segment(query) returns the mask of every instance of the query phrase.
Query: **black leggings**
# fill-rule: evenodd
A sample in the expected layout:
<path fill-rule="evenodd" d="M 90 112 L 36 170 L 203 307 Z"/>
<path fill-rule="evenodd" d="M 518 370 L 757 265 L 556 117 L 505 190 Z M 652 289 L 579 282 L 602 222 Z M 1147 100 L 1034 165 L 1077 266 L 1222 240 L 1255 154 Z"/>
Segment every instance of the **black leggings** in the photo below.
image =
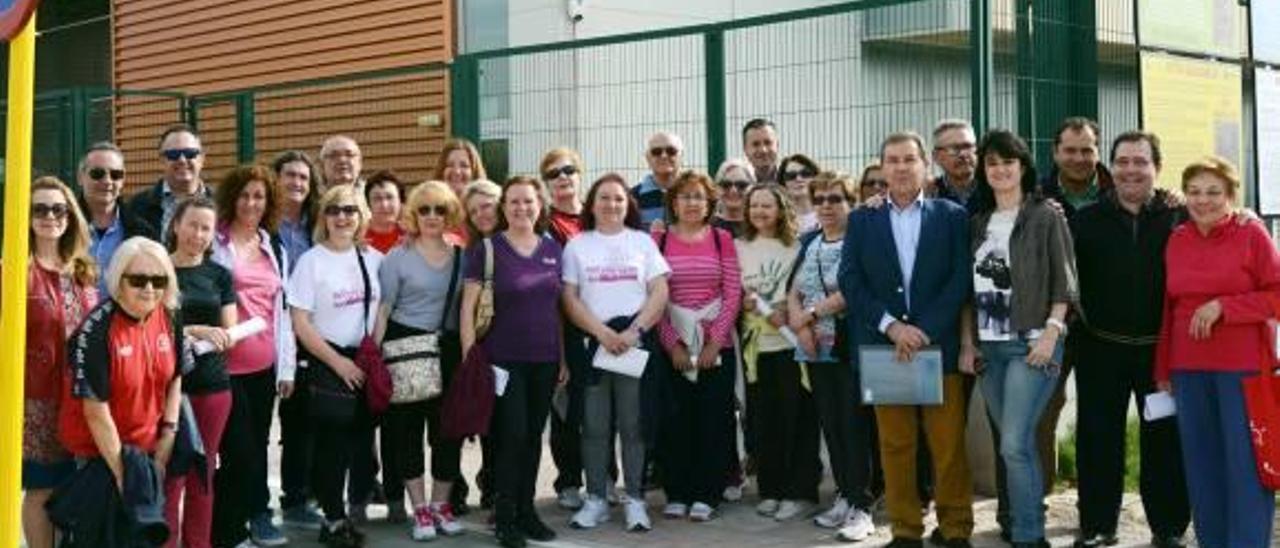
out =
<path fill-rule="evenodd" d="M 508 371 L 510 375 L 503 395 L 496 399 L 489 441 L 493 448 L 493 473 L 498 505 L 521 512 L 532 512 L 534 495 L 542 448 L 542 434 L 545 427 L 558 371 L 558 363 L 500 363 L 496 365 Z M 499 519 L 515 515 L 499 510 Z"/>
<path fill-rule="evenodd" d="M 247 537 L 246 523 L 251 518 L 267 509 L 267 449 L 275 399 L 275 368 L 268 368 L 260 372 L 230 376 L 232 406 L 219 450 L 220 465 L 214 477 L 215 493 L 212 539 L 216 546 L 235 546 Z"/>

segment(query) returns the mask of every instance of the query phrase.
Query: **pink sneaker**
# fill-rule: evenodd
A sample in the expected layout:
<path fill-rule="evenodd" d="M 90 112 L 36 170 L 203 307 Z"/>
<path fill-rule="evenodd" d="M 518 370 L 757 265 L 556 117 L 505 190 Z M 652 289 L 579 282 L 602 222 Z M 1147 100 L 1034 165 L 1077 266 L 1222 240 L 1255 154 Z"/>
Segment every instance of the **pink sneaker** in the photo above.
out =
<path fill-rule="evenodd" d="M 441 503 L 431 503 L 429 510 L 437 530 L 447 536 L 453 536 L 462 534 L 465 530 L 464 526 L 456 519 L 453 513 L 452 506 L 446 502 Z"/>
<path fill-rule="evenodd" d="M 432 514 L 427 507 L 420 507 L 415 510 L 414 517 L 414 522 L 411 531 L 411 537 L 416 541 L 429 541 L 436 538 L 437 532 Z"/>

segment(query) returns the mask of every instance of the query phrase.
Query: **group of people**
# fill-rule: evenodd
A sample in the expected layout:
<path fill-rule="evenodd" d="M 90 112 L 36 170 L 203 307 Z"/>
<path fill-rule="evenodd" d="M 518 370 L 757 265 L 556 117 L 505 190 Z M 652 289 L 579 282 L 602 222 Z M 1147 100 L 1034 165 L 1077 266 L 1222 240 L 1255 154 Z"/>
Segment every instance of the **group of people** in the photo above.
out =
<path fill-rule="evenodd" d="M 965 432 L 969 399 L 979 389 L 995 436 L 1002 536 L 1016 547 L 1046 547 L 1043 498 L 1054 482 L 1054 433 L 1068 373 L 1076 371 L 1080 547 L 1116 544 L 1129 400 L 1165 391 L 1176 403 L 1176 416 L 1141 421 L 1141 491 L 1154 546 L 1180 546 L 1193 515 L 1200 546 L 1269 546 L 1275 500 L 1257 476 L 1240 381 L 1274 365 L 1269 326 L 1280 285 L 1280 256 L 1257 218 L 1236 208 L 1241 179 L 1232 164 L 1212 156 L 1183 168 L 1180 194 L 1154 188 L 1162 163 L 1159 137 L 1138 130 L 1119 134 L 1102 164 L 1097 123 L 1071 117 L 1054 134 L 1054 170 L 1039 179 L 1028 145 L 1014 133 L 994 129 L 978 139 L 968 122 L 945 119 L 927 140 L 911 131 L 889 135 L 858 181 L 798 153 L 779 159 L 779 131 L 769 120 L 754 119 L 742 129 L 744 159 L 728 160 L 713 175 L 682 167 L 684 144 L 675 133 L 656 132 L 643 151 L 651 172 L 635 184 L 612 172 L 586 182 L 583 157 L 569 147 L 548 150 L 533 175 L 488 182 L 476 147 L 462 139 L 445 142 L 432 179 L 411 186 L 388 170 L 365 176 L 359 145 L 344 135 L 324 140 L 317 166 L 304 151 L 285 151 L 271 165 L 234 167 L 215 186 L 202 179 L 203 147 L 194 129 L 174 126 L 159 139 L 164 177 L 126 202 L 124 155 L 109 142 L 92 146 L 80 164 L 76 189 L 47 177 L 32 185 L 22 520 L 29 547 L 53 546 L 52 497 L 101 462 L 130 501 L 148 488 L 126 475 L 127 455 L 143 454 L 164 471 L 162 499 L 170 546 L 279 546 L 288 542 L 270 510 L 267 455 L 272 421 L 279 412 L 283 523 L 316 531 L 327 546 L 361 546 L 368 504 L 383 503 L 416 541 L 461 533 L 471 487 L 459 468 L 463 440 L 450 434 L 444 398 L 472 361 L 494 366 L 493 408 L 475 486 L 503 547 L 555 538 L 533 505 L 544 431 L 549 421 L 557 501 L 579 530 L 603 526 L 619 504 L 627 532 L 653 528 L 645 491 L 663 489 L 663 518 L 708 522 L 756 476 L 756 513 L 771 520 L 811 519 L 846 542 L 867 540 L 882 503 L 897 547 L 923 546 L 923 509 L 938 513 L 933 545 L 967 547 L 974 524 Z M 938 401 L 879 403 L 863 385 L 863 371 L 918 363 L 939 359 Z M 394 363 L 390 404 L 380 410 L 366 404 L 368 346 Z M 834 498 L 819 508 L 824 467 L 835 480 Z"/>

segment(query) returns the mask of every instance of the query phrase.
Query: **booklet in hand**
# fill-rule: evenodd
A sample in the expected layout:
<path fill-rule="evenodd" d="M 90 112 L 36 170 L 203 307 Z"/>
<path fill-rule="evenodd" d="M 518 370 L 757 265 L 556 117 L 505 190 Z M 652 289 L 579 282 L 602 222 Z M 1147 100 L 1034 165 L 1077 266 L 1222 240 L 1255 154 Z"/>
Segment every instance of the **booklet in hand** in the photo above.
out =
<path fill-rule="evenodd" d="M 594 367 L 631 377 L 640 378 L 643 374 L 647 364 L 649 355 L 647 351 L 634 347 L 619 355 L 614 355 L 601 346 L 597 351 L 593 360 Z"/>
<path fill-rule="evenodd" d="M 861 399 L 864 404 L 873 405 L 939 405 L 943 403 L 942 354 L 938 347 L 926 347 L 917 352 L 911 361 L 901 362 L 897 360 L 894 347 L 885 345 L 865 345 L 858 348 L 860 361 Z"/>

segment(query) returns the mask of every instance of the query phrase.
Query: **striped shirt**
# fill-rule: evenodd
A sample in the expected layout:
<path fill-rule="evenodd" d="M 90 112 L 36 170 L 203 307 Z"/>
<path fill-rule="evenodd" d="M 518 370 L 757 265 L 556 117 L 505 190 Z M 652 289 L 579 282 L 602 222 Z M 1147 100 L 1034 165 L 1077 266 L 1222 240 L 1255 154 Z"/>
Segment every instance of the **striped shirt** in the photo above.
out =
<path fill-rule="evenodd" d="M 654 235 L 671 269 L 669 280 L 669 303 L 692 309 L 697 309 L 723 297 L 720 313 L 706 328 L 709 338 L 724 348 L 732 344 L 732 334 L 741 304 L 741 276 L 736 251 L 731 235 L 722 229 L 712 228 L 712 232 L 719 242 L 704 236 L 700 241 L 686 242 L 671 232 Z M 665 314 L 658 326 L 659 337 L 664 347 L 670 350 L 682 341 Z"/>

